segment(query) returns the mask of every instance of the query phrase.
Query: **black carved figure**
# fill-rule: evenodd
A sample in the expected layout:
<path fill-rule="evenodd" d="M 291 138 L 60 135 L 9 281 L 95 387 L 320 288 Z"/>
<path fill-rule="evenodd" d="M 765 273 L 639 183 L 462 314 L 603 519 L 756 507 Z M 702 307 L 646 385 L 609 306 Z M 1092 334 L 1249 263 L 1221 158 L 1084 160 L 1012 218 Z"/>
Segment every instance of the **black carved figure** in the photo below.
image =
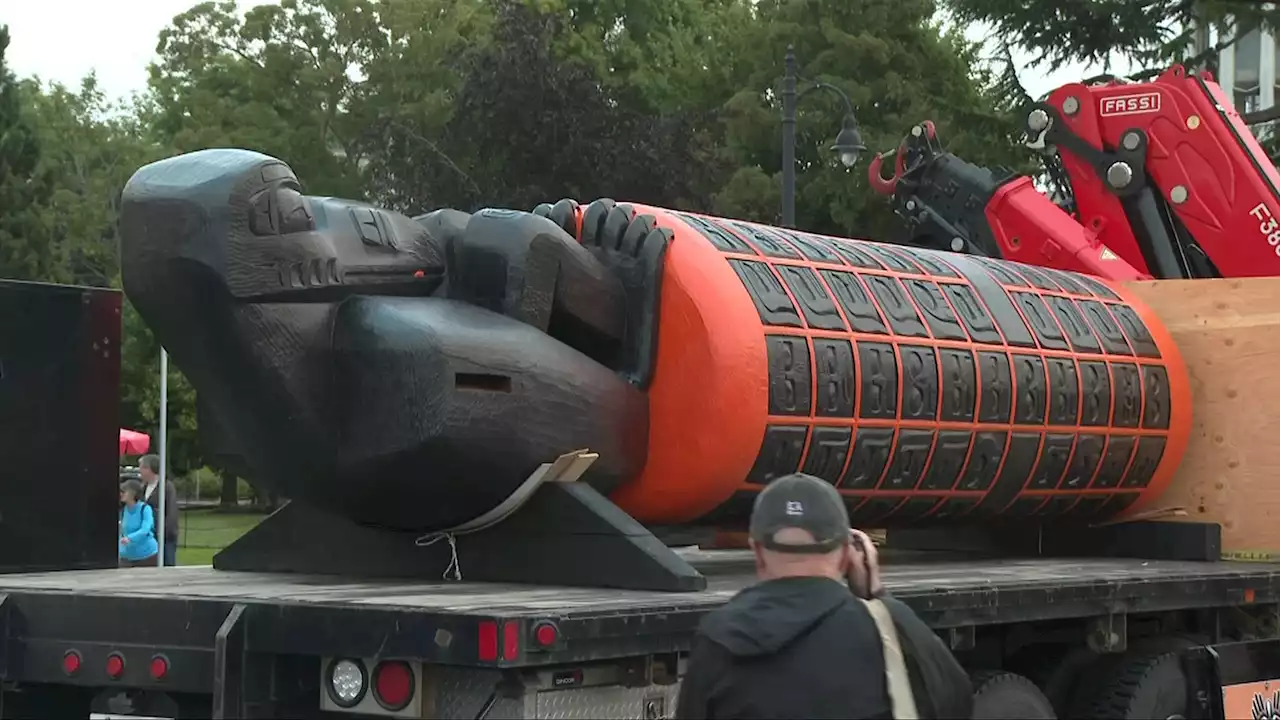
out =
<path fill-rule="evenodd" d="M 671 235 L 623 206 L 601 206 L 596 241 L 580 244 L 566 232 L 564 216 L 487 209 L 472 215 L 444 209 L 414 219 L 354 201 L 307 196 L 291 169 L 279 160 L 250 151 L 217 149 L 174 157 L 140 168 L 125 188 L 121 223 L 124 284 L 130 299 L 201 395 L 203 408 L 264 487 L 368 525 L 418 531 L 445 529 L 479 516 L 508 496 L 537 465 L 578 447 L 601 453 L 585 480 L 606 494 L 643 469 L 648 435 L 648 405 L 642 389 L 651 374 L 661 259 Z"/>

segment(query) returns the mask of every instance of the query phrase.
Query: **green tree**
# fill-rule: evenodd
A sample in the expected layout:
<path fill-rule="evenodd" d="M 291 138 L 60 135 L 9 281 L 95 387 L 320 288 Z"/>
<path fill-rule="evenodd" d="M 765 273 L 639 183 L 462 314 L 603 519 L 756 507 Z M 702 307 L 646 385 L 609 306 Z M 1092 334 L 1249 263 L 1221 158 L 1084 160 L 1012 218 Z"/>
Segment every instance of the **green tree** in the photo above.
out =
<path fill-rule="evenodd" d="M 994 90 L 996 78 L 987 71 L 974 44 L 966 42 L 959 31 L 943 31 L 932 0 L 867 0 L 863 2 L 761 0 L 756 5 L 756 22 L 738 38 L 744 88 L 726 105 L 727 147 L 740 166 L 714 200 L 717 213 L 776 223 L 780 201 L 781 147 L 779 90 L 787 45 L 794 45 L 803 78 L 827 82 L 843 89 L 853 101 L 865 144 L 874 151 L 894 148 L 912 125 L 932 118 L 948 148 L 971 161 L 991 165 L 1024 166 L 1026 153 L 1013 143 L 1014 120 L 1000 108 Z M 889 239 L 900 226 L 883 199 L 870 191 L 865 163 L 845 170 L 828 149 L 846 111 L 839 98 L 823 92 L 805 97 L 799 108 L 797 130 L 797 225 L 806 229 L 840 235 Z"/>
<path fill-rule="evenodd" d="M 35 128 L 26 113 L 24 93 L 5 61 L 5 55 L 10 39 L 7 26 L 0 26 L 0 277 L 30 280 L 50 280 L 59 278 L 59 264 L 56 250 L 47 241 L 45 230 L 41 225 L 40 208 L 47 200 L 50 190 L 46 179 L 40 172 L 41 149 Z"/>
<path fill-rule="evenodd" d="M 494 0 L 495 21 L 489 41 L 478 44 L 451 63 L 458 73 L 458 90 L 447 120 L 432 143 L 422 142 L 433 130 L 409 118 L 391 128 L 387 139 L 392 149 L 373 172 L 383 180 L 379 193 L 399 208 L 422 208 L 430 204 L 472 209 L 486 205 L 526 208 L 564 196 L 588 199 L 603 195 L 674 206 L 704 205 L 707 184 L 701 181 L 706 164 L 699 161 L 707 116 L 698 109 L 656 111 L 638 88 L 614 87 L 603 81 L 593 60 L 571 54 L 573 31 L 564 16 L 519 0 Z M 434 148 L 444 148 L 452 162 L 433 162 Z"/>

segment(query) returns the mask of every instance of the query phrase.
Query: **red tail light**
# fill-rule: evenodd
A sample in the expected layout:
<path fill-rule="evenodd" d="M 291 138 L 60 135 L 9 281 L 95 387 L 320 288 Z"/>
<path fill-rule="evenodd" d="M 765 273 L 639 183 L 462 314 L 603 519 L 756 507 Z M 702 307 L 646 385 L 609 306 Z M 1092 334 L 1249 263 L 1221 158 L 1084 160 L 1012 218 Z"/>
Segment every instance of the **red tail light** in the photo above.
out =
<path fill-rule="evenodd" d="M 497 660 L 499 655 L 498 626 L 497 622 L 492 620 L 480 621 L 479 628 L 478 655 L 479 661 L 491 662 Z"/>
<path fill-rule="evenodd" d="M 534 639 L 538 646 L 544 649 L 550 648 L 558 642 L 559 638 L 558 627 L 553 623 L 549 621 L 538 622 L 534 627 Z"/>
<path fill-rule="evenodd" d="M 407 662 L 399 661 L 383 661 L 375 667 L 373 681 L 374 697 L 383 708 L 392 711 L 398 711 L 409 705 L 414 696 L 414 672 Z"/>
<path fill-rule="evenodd" d="M 109 677 L 114 680 L 122 677 L 125 669 L 125 661 L 122 655 L 118 653 L 113 653 L 108 656 L 106 664 L 106 672 Z"/>
<path fill-rule="evenodd" d="M 82 664 L 82 657 L 76 650 L 69 650 L 64 655 L 62 664 L 64 673 L 68 676 L 74 676 L 80 671 Z"/>
<path fill-rule="evenodd" d="M 503 628 L 503 660 L 512 661 L 518 659 L 520 652 L 520 633 L 521 629 L 519 621 L 507 621 Z"/>
<path fill-rule="evenodd" d="M 162 655 L 157 655 L 152 658 L 150 666 L 150 671 L 151 677 L 155 680 L 161 680 L 166 677 L 169 671 L 169 661 Z"/>

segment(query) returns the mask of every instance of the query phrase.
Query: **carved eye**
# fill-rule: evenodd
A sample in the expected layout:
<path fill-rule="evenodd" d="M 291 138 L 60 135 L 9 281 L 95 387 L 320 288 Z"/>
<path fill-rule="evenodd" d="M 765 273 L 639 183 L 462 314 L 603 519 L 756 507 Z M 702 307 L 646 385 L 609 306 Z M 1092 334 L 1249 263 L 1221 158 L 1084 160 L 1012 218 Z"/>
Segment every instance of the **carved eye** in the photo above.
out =
<path fill-rule="evenodd" d="M 255 235 L 262 237 L 285 235 L 315 230 L 314 218 L 308 199 L 297 190 L 289 187 L 278 187 L 264 190 L 251 198 L 250 229 Z"/>

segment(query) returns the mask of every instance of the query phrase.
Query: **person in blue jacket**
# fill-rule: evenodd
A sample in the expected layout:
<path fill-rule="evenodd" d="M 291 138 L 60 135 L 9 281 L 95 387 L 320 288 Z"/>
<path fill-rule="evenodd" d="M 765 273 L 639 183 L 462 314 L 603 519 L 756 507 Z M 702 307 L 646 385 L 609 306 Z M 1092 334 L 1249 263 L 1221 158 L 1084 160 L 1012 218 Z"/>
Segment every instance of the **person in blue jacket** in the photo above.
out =
<path fill-rule="evenodd" d="M 158 545 L 155 535 L 155 519 L 153 511 L 147 503 L 140 500 L 144 491 L 141 483 L 136 480 L 129 480 L 121 485 L 121 501 L 124 507 L 121 514 L 119 536 L 119 566 L 127 567 L 156 566 L 158 554 Z"/>

